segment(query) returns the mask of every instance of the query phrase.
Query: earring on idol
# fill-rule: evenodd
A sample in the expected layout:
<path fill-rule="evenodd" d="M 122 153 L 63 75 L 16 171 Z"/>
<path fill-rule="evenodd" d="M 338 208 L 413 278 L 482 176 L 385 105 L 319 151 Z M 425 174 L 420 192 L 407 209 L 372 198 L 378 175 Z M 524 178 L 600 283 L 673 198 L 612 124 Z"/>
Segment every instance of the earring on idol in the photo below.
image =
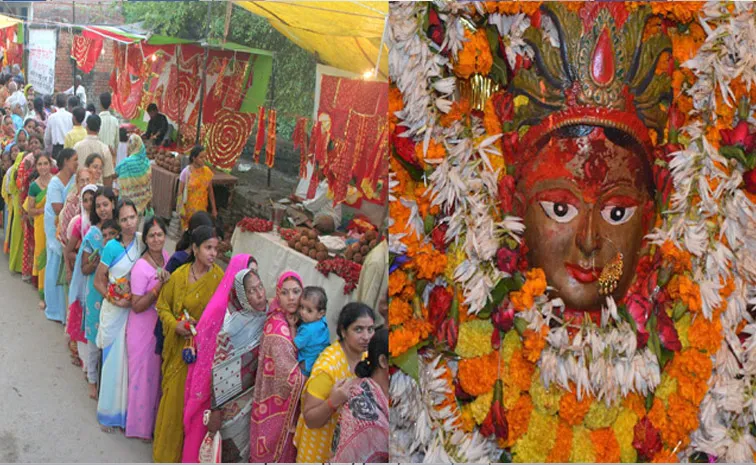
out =
<path fill-rule="evenodd" d="M 605 265 L 598 279 L 599 290 L 599 294 L 603 296 L 609 295 L 615 291 L 623 274 L 623 261 L 624 257 L 621 252 L 617 251 L 616 255 Z M 604 239 L 611 243 L 617 249 L 616 245 L 608 238 L 604 237 Z"/>

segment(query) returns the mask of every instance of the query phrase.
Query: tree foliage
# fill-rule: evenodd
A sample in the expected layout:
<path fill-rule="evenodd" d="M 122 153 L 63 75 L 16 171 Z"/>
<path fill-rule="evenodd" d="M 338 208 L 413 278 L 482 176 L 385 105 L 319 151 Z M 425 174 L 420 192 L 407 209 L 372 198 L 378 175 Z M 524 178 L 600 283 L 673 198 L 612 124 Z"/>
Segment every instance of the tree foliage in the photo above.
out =
<path fill-rule="evenodd" d="M 273 74 L 270 81 L 267 106 L 278 109 L 278 132 L 280 137 L 289 139 L 293 131 L 297 115 L 309 117 L 312 113 L 315 87 L 315 56 L 297 46 L 273 28 L 265 18 L 257 16 L 234 4 L 227 40 L 247 46 L 274 52 Z M 123 7 L 126 23 L 143 22 L 143 27 L 158 34 L 193 40 L 205 39 L 208 13 L 210 7 L 209 37 L 221 39 L 224 33 L 227 3 L 223 2 L 125 2 Z"/>

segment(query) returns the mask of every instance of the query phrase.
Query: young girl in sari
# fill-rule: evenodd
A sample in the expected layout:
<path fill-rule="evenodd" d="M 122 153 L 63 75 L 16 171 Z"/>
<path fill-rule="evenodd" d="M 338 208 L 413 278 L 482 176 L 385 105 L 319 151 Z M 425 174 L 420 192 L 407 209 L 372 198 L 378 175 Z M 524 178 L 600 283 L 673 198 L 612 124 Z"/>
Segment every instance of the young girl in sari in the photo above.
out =
<path fill-rule="evenodd" d="M 221 330 L 230 307 L 229 302 L 234 289 L 235 276 L 238 272 L 248 269 L 256 269 L 257 263 L 250 255 L 240 254 L 233 257 L 226 268 L 224 277 L 210 301 L 196 327 L 198 335 L 195 339 L 197 350 L 197 361 L 189 366 L 185 391 L 184 423 L 185 433 L 182 463 L 196 463 L 198 459 L 198 452 L 202 441 L 208 429 L 203 420 L 204 412 L 211 409 L 212 392 L 212 370 L 216 354 L 218 335 Z"/>
<path fill-rule="evenodd" d="M 155 427 L 153 450 L 153 461 L 158 462 L 180 462 L 183 446 L 183 423 L 184 391 L 187 374 L 187 364 L 182 355 L 185 346 L 192 337 L 191 327 L 200 319 L 207 304 L 222 279 L 223 271 L 215 262 L 218 240 L 214 227 L 202 226 L 192 231 L 193 261 L 189 264 L 184 265 L 173 273 L 166 286 L 161 290 L 157 305 L 158 314 L 162 324 L 164 338 L 162 372 L 162 395 Z"/>
<path fill-rule="evenodd" d="M 83 239 L 90 227 L 90 216 L 94 203 L 94 196 L 97 190 L 97 186 L 93 184 L 86 184 L 80 192 L 80 214 L 75 216 L 68 226 L 65 254 L 75 253 L 68 295 L 68 317 L 66 323 L 66 332 L 69 337 L 69 347 L 74 365 L 83 367 L 86 374 L 87 343 L 83 323 L 84 309 L 86 297 L 86 278 L 82 271 L 82 260 L 83 250 L 81 246 Z M 80 170 L 79 174 L 87 174 L 86 170 Z"/>
<path fill-rule="evenodd" d="M 350 396 L 340 410 L 340 416 L 333 437 L 331 463 L 388 463 L 389 429 L 389 416 L 388 393 L 389 386 L 388 343 L 388 329 L 383 328 L 376 331 L 369 344 L 368 357 L 357 364 L 355 370 L 360 382 L 353 382 L 349 392 Z"/>
<path fill-rule="evenodd" d="M 96 191 L 90 217 L 91 225 L 82 242 L 82 258 L 81 263 L 82 273 L 87 281 L 86 285 L 84 323 L 87 351 L 86 364 L 90 398 L 97 399 L 98 395 L 99 369 L 99 349 L 96 342 L 98 334 L 100 313 L 103 296 L 94 286 L 95 271 L 100 264 L 100 256 L 105 244 L 117 235 L 119 225 L 113 220 L 116 198 L 111 188 L 107 187 L 100 187 Z"/>
<path fill-rule="evenodd" d="M 302 399 L 302 413 L 297 426 L 295 441 L 297 448 L 297 463 L 327 462 L 331 453 L 331 446 L 338 417 L 338 410 L 347 401 L 351 385 L 349 381 L 355 378 L 355 367 L 363 359 L 370 340 L 374 333 L 375 318 L 373 310 L 365 304 L 353 302 L 344 306 L 338 318 L 337 329 L 338 340 L 321 353 L 312 370 L 312 374 L 307 382 Z"/>
<path fill-rule="evenodd" d="M 305 378 L 300 369 L 296 349 L 293 340 L 296 334 L 296 326 L 299 320 L 298 312 L 303 289 L 302 278 L 297 274 L 291 271 L 281 274 L 276 289 L 277 296 L 271 304 L 270 312 L 265 324 L 259 358 L 252 410 L 250 430 L 250 462 L 295 462 L 297 453 L 293 441 L 293 429 L 299 416 L 299 402 Z"/>
<path fill-rule="evenodd" d="M 44 226 L 46 237 L 46 251 L 47 257 L 44 287 L 46 308 L 45 313 L 48 319 L 65 323 L 66 311 L 65 287 L 59 283 L 58 276 L 62 265 L 63 255 L 62 244 L 58 241 L 56 233 L 56 221 L 68 192 L 73 186 L 75 182 L 75 173 L 78 167 L 78 157 L 74 149 L 62 149 L 59 155 L 60 171 L 49 183 L 44 215 Z"/>
<path fill-rule="evenodd" d="M 46 259 L 45 254 L 46 240 L 44 226 L 44 210 L 48 185 L 52 177 L 51 173 L 52 161 L 49 155 L 42 153 L 36 157 L 35 165 L 37 177 L 31 182 L 28 193 L 26 205 L 26 210 L 28 214 L 32 219 L 34 223 L 34 248 L 33 252 L 34 260 L 32 271 L 33 276 L 37 276 L 38 289 L 40 297 L 39 309 L 45 309 L 44 294 L 45 265 Z"/>
<path fill-rule="evenodd" d="M 180 175 L 178 211 L 181 216 L 181 221 L 182 229 L 186 229 L 189 225 L 189 220 L 193 214 L 199 211 L 208 211 L 208 201 L 211 208 L 210 213 L 213 218 L 217 218 L 217 212 L 213 188 L 212 187 L 212 179 L 214 175 L 211 169 L 205 165 L 206 153 L 204 147 L 197 145 L 192 150 L 190 154 L 190 165 L 185 168 Z"/>
<path fill-rule="evenodd" d="M 145 252 L 135 265 L 131 273 L 132 308 L 130 313 L 126 332 L 128 361 L 128 413 L 125 432 L 126 436 L 148 440 L 152 439 L 153 432 L 160 396 L 161 356 L 156 351 L 156 339 L 154 330 L 158 317 L 155 305 L 161 289 L 171 276 L 164 268 L 169 256 L 164 249 L 167 229 L 165 223 L 159 218 L 148 218 L 145 222 L 142 237 L 145 247 Z"/>
<path fill-rule="evenodd" d="M 97 345 L 103 352 L 101 382 L 98 401 L 97 416 L 104 431 L 111 432 L 116 428 L 125 429 L 128 400 L 128 367 L 126 351 L 126 329 L 131 307 L 130 275 L 132 269 L 143 253 L 143 244 L 137 232 L 139 219 L 136 207 L 129 199 L 123 199 L 117 204 L 116 213 L 121 231 L 118 237 L 109 241 L 103 249 L 98 267 L 95 273 L 94 287 L 105 297 L 101 307 Z"/>

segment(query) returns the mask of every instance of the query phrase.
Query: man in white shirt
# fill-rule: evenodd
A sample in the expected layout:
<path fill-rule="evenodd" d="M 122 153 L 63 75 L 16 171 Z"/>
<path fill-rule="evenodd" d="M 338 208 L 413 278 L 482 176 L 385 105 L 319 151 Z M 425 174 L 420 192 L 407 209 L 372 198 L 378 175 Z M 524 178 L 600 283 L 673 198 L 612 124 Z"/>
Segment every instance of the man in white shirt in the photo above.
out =
<path fill-rule="evenodd" d="M 73 116 L 66 108 L 66 95 L 58 93 L 55 102 L 57 107 L 57 111 L 49 116 L 44 137 L 45 145 L 52 155 L 54 159 L 57 159 L 57 155 L 63 148 L 66 134 L 73 129 Z"/>
<path fill-rule="evenodd" d="M 18 104 L 22 106 L 25 113 L 25 109 L 27 101 L 23 91 L 18 90 L 18 86 L 15 81 L 11 81 L 8 85 L 8 89 L 11 94 L 5 101 L 5 107 L 11 107 L 15 104 Z"/>
<path fill-rule="evenodd" d="M 87 102 L 86 91 L 82 83 L 82 77 L 79 75 L 77 75 L 75 81 L 75 85 L 65 91 L 65 94 L 70 95 L 74 94 L 74 87 L 76 88 L 75 95 L 79 98 L 80 102 L 80 106 L 86 107 Z"/>
<path fill-rule="evenodd" d="M 109 147 L 99 139 L 98 135 L 101 125 L 100 117 L 96 115 L 91 115 L 87 121 L 87 136 L 73 147 L 77 154 L 79 159 L 79 168 L 85 167 L 86 159 L 93 154 L 99 154 L 103 159 L 103 173 L 102 171 L 103 183 L 105 186 L 112 187 L 114 175 L 114 155 L 110 153 Z"/>
<path fill-rule="evenodd" d="M 117 119 L 109 110 L 111 103 L 111 95 L 108 91 L 100 95 L 100 102 L 103 110 L 99 115 L 101 121 L 101 125 L 99 135 L 100 140 L 110 147 L 112 154 L 116 155 L 119 144 L 119 123 Z"/>

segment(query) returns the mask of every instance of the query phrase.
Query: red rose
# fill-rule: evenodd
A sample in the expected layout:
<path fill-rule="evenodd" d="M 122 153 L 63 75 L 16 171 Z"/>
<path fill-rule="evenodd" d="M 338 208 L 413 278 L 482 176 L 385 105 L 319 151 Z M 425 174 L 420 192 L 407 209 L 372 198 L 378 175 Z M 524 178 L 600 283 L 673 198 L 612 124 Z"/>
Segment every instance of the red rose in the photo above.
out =
<path fill-rule="evenodd" d="M 429 312 L 429 319 L 435 328 L 439 328 L 446 317 L 451 307 L 453 297 L 452 293 L 442 286 L 435 286 L 430 294 L 428 306 Z"/>
<path fill-rule="evenodd" d="M 427 36 L 437 45 L 441 47 L 445 37 L 445 28 L 437 12 L 434 8 L 429 8 L 429 27 L 427 32 Z"/>
<path fill-rule="evenodd" d="M 408 129 L 403 126 L 397 126 L 395 131 L 392 135 L 391 133 L 390 142 L 396 153 L 401 159 L 410 164 L 419 167 L 420 165 L 415 152 L 415 144 L 409 137 L 399 137 Z"/>
<path fill-rule="evenodd" d="M 673 351 L 678 351 L 682 349 L 681 343 L 678 336 L 676 329 L 672 320 L 664 310 L 662 306 L 657 306 L 657 329 L 662 345 L 667 349 Z"/>
<path fill-rule="evenodd" d="M 752 194 L 756 194 L 756 169 L 751 169 L 743 174 L 743 178 L 745 185 L 746 191 Z"/>
<path fill-rule="evenodd" d="M 501 345 L 501 333 L 498 329 L 494 329 L 493 333 L 492 331 L 491 342 L 492 348 L 495 350 L 499 350 L 499 349 Z"/>
<path fill-rule="evenodd" d="M 480 431 L 482 435 L 488 437 L 493 435 L 498 439 L 506 439 L 508 436 L 508 425 L 502 400 L 502 381 L 497 378 L 494 388 L 494 396 L 491 407 L 487 416 L 481 426 Z"/>
<path fill-rule="evenodd" d="M 505 122 L 512 121 L 514 117 L 514 100 L 512 92 L 499 92 L 493 95 L 493 102 L 496 114 L 501 122 Z"/>
<path fill-rule="evenodd" d="M 650 315 L 651 307 L 651 303 L 644 296 L 637 294 L 629 294 L 626 298 L 626 303 L 627 311 L 636 323 L 637 330 L 638 348 L 643 348 L 646 344 L 649 336 L 645 326 Z"/>
<path fill-rule="evenodd" d="M 445 236 L 448 229 L 448 224 L 441 224 L 433 229 L 431 235 L 431 239 L 433 244 L 435 248 L 441 252 L 446 252 L 446 243 Z"/>
<path fill-rule="evenodd" d="M 671 105 L 669 113 L 669 121 L 671 128 L 677 130 L 684 126 L 686 121 L 686 115 L 678 109 L 676 105 Z"/>
<path fill-rule="evenodd" d="M 501 247 L 497 252 L 497 266 L 502 273 L 513 274 L 516 270 L 516 268 L 518 263 L 519 255 L 516 250 L 511 250 L 507 247 Z"/>
<path fill-rule="evenodd" d="M 657 452 L 661 451 L 662 445 L 659 431 L 652 424 L 648 417 L 645 417 L 638 422 L 637 422 L 634 428 L 634 436 L 632 445 L 637 451 L 640 457 L 645 460 L 651 460 Z"/>
<path fill-rule="evenodd" d="M 735 127 L 734 129 L 726 130 L 720 130 L 723 146 L 733 146 L 738 145 L 742 147 L 746 153 L 750 153 L 756 144 L 756 137 L 749 132 L 749 127 L 747 121 L 741 120 Z"/>
<path fill-rule="evenodd" d="M 513 307 L 507 308 L 510 301 L 505 300 L 492 315 L 492 322 L 495 328 L 495 332 L 501 331 L 506 332 L 512 328 L 514 324 L 515 312 Z"/>
<path fill-rule="evenodd" d="M 507 213 L 511 212 L 513 207 L 513 203 L 515 184 L 514 178 L 509 175 L 504 175 L 498 183 L 498 186 L 500 205 L 502 212 Z"/>
<path fill-rule="evenodd" d="M 510 163 L 518 158 L 518 150 L 519 136 L 516 131 L 512 131 L 503 134 L 502 138 L 500 139 L 502 148 L 502 152 L 506 162 L 510 162 Z"/>

